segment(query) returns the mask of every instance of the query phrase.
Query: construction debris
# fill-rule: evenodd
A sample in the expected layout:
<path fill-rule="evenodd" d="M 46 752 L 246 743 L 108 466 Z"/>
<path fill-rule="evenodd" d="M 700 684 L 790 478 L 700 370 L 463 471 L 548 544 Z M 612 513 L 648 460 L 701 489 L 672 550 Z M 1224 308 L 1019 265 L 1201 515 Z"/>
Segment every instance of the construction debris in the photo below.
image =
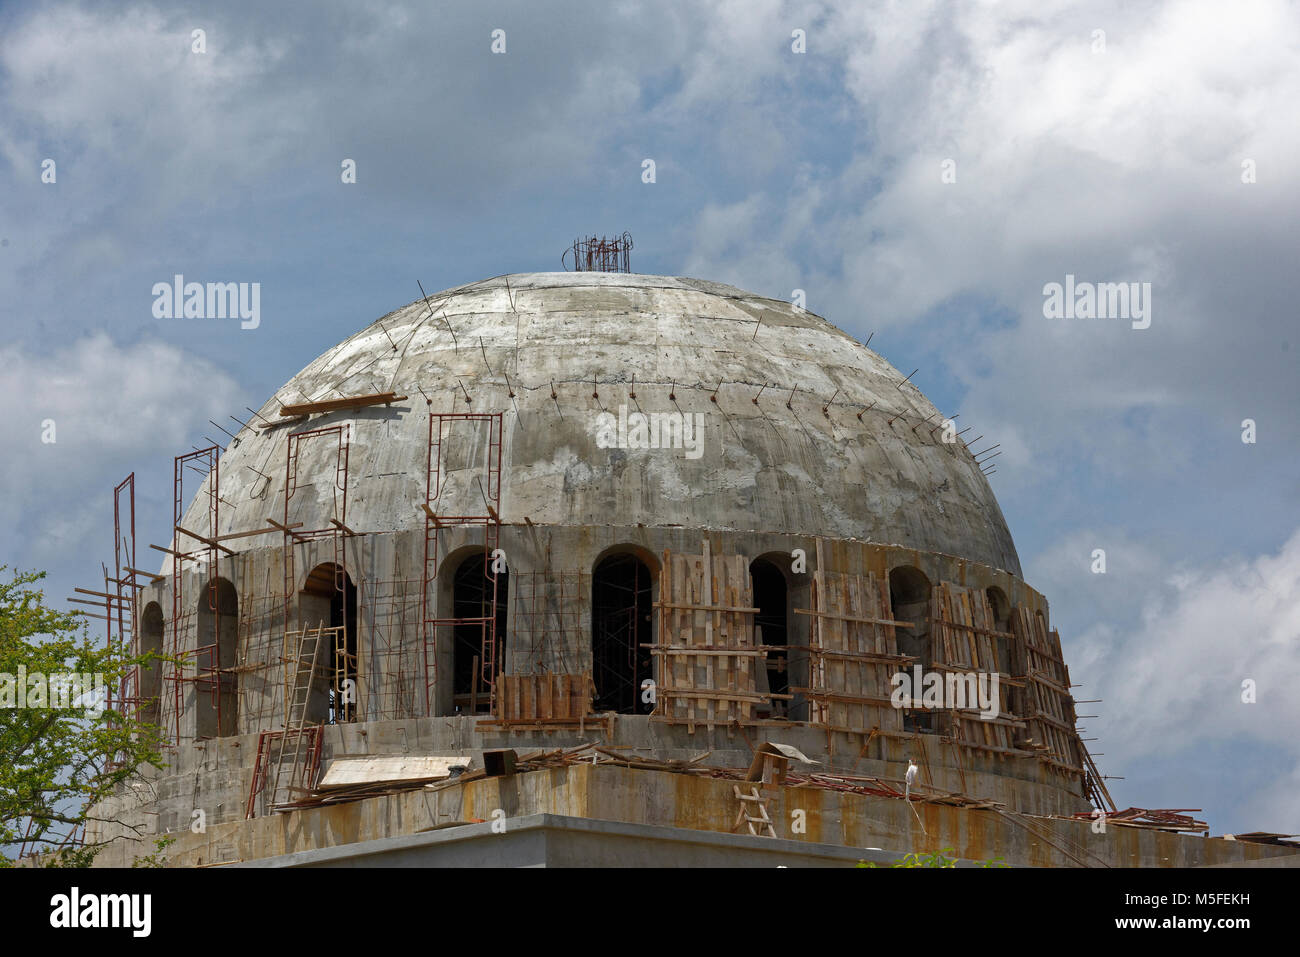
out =
<path fill-rule="evenodd" d="M 401 755 L 397 756 L 377 756 L 341 757 L 330 762 L 317 786 L 317 791 L 331 791 L 339 789 L 382 784 L 422 783 L 449 778 L 458 770 L 462 771 L 470 766 L 470 759 L 465 757 L 434 757 Z"/>
<path fill-rule="evenodd" d="M 1130 807 L 1124 810 L 1104 812 L 1104 817 L 1108 825 L 1135 827 L 1177 832 L 1207 832 L 1208 824 L 1190 817 L 1186 812 L 1200 813 L 1202 809 L 1146 809 Z M 1097 812 L 1080 812 L 1063 819 L 1084 820 L 1092 820 L 1097 818 Z"/>
<path fill-rule="evenodd" d="M 1251 832 L 1242 834 L 1223 834 L 1224 839 L 1250 843 L 1278 846 L 1300 849 L 1300 841 L 1295 840 L 1299 835 L 1281 834 L 1269 832 Z"/>

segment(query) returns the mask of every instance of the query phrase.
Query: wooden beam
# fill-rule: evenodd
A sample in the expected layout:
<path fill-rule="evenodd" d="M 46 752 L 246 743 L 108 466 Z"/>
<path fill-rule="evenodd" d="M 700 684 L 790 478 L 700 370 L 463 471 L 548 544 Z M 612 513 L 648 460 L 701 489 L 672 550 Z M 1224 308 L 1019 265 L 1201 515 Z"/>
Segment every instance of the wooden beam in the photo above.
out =
<path fill-rule="evenodd" d="M 293 424 L 305 421 L 309 416 L 304 414 L 275 420 L 260 429 L 260 433 L 265 433 L 279 427 Z"/>
<path fill-rule="evenodd" d="M 742 647 L 695 646 L 647 644 L 643 643 L 639 646 L 654 649 L 665 655 L 759 657 L 766 653 L 748 646 Z"/>
<path fill-rule="evenodd" d="M 175 525 L 175 531 L 179 532 L 210 546 L 218 549 L 230 556 L 237 555 L 234 551 L 220 544 L 217 540 L 203 536 L 188 530 L 181 526 Z"/>
<path fill-rule="evenodd" d="M 910 629 L 916 627 L 914 624 L 902 621 L 886 619 L 857 617 L 807 609 L 794 609 L 794 614 L 807 615 L 839 621 L 883 625 Z"/>
<path fill-rule="evenodd" d="M 279 415 L 286 418 L 303 416 L 316 413 L 381 404 L 385 404 L 405 400 L 408 396 L 387 392 L 345 397 L 336 399 L 282 406 Z"/>
<path fill-rule="evenodd" d="M 243 532 L 233 533 L 218 536 L 217 541 L 223 541 L 255 536 L 280 531 L 281 527 L 270 527 Z M 301 527 L 303 523 L 299 522 L 289 526 L 290 529 Z"/>
<path fill-rule="evenodd" d="M 199 560 L 195 558 L 189 553 L 183 553 L 167 548 L 150 543 L 149 547 L 156 550 L 173 556 L 177 558 L 197 561 Z"/>
<path fill-rule="evenodd" d="M 116 594 L 89 590 L 78 587 L 74 587 L 74 592 L 115 600 L 129 601 L 133 600 L 132 596 L 124 595 L 120 596 Z"/>
<path fill-rule="evenodd" d="M 112 583 L 128 587 L 143 588 L 145 586 L 128 578 L 117 579 L 115 578 L 109 577 L 105 580 Z"/>
<path fill-rule="evenodd" d="M 720 701 L 748 701 L 764 703 L 771 699 L 791 700 L 795 695 L 774 693 L 768 694 L 756 692 L 750 693 L 725 691 L 714 689 L 687 689 L 665 688 L 661 686 L 657 689 L 659 696 L 665 698 L 691 698 L 714 699 Z M 694 720 L 696 724 L 706 724 L 710 723 L 706 715 L 697 715 Z M 711 722 L 715 724 L 724 723 L 722 719 L 715 719 Z M 890 701 L 885 697 L 884 701 Z"/>
<path fill-rule="evenodd" d="M 287 526 L 269 517 L 266 520 L 270 526 L 277 530 L 290 535 L 300 540 L 305 541 L 309 539 L 293 531 L 294 528 L 301 527 L 302 523 L 297 523 L 291 526 Z"/>
<path fill-rule="evenodd" d="M 758 614 L 762 610 L 756 607 L 722 605 L 724 604 L 698 604 L 660 601 L 653 603 L 653 607 L 672 609 L 710 611 Z"/>
<path fill-rule="evenodd" d="M 110 621 L 115 621 L 116 619 L 108 616 L 75 610 L 73 610 L 72 614 L 80 614 L 87 618 L 91 618 L 99 620 Z"/>
<path fill-rule="evenodd" d="M 151 583 L 155 583 L 165 581 L 165 576 L 127 566 L 125 570 L 131 573 L 144 576 L 150 579 Z"/>
<path fill-rule="evenodd" d="M 356 536 L 359 534 L 337 519 L 331 518 L 329 522 L 350 536 Z"/>
<path fill-rule="evenodd" d="M 441 528 L 448 527 L 441 522 L 435 512 L 425 503 L 421 503 L 420 507 L 426 513 L 427 517 L 433 521 L 436 527 Z"/>

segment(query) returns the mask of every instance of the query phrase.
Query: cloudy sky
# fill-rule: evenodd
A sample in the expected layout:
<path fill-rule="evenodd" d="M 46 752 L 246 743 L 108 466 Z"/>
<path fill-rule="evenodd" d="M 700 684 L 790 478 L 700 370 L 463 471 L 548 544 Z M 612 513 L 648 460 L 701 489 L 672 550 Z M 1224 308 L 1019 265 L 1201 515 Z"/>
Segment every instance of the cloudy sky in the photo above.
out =
<path fill-rule="evenodd" d="M 418 294 L 505 272 L 557 269 L 562 249 L 580 232 L 632 233 L 634 271 L 718 279 L 778 299 L 804 288 L 808 307 L 880 350 L 938 405 L 1002 445 L 993 481 L 1031 584 L 1049 596 L 1081 697 L 1105 699 L 1086 729 L 1120 806 L 1204 808 L 1213 831 L 1300 831 L 1300 341 L 1293 283 L 1300 243 L 1300 12 L 1290 3 L 786 3 L 750 0 L 704 4 L 352 3 L 308 5 L 6 3 L 0 10 L 0 493 L 0 564 L 48 570 L 50 598 L 95 582 L 112 553 L 112 486 L 137 472 L 141 542 L 167 540 L 172 458 L 264 399 L 321 351 Z M 152 287 L 178 273 L 197 281 L 261 282 L 261 326 L 154 318 Z M 1151 283 L 1151 322 L 1045 318 L 1043 286 L 1070 275 L 1078 281 Z M 340 182 L 344 159 L 356 162 L 356 183 Z M 1106 574 L 1092 572 L 1094 549 L 1106 550 Z M 504 30 L 505 53 L 491 52 L 493 30 Z M 1245 680 L 1256 682 L 1256 702 L 1241 701 Z"/>

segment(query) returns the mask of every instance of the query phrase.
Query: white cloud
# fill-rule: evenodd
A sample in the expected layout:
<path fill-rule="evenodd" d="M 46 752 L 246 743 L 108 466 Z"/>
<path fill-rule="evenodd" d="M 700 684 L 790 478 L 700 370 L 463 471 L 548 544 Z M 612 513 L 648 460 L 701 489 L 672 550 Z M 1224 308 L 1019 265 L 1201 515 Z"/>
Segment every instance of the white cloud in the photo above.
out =
<path fill-rule="evenodd" d="M 0 525 L 16 533 L 0 563 L 48 565 L 52 562 L 89 551 L 97 560 L 104 557 L 98 543 L 111 550 L 111 489 L 128 473 L 136 470 L 138 483 L 149 479 L 155 491 L 169 494 L 172 457 L 187 451 L 202 434 L 217 431 L 205 426 L 209 417 L 219 422 L 248 403 L 236 381 L 209 361 L 156 341 L 122 345 L 100 333 L 73 340 L 47 354 L 35 354 L 13 345 L 0 348 L 0 400 L 7 412 L 0 420 L 0 446 L 7 452 L 0 464 L 0 485 L 7 490 L 0 503 Z M 55 443 L 42 442 L 47 420 L 53 422 Z"/>
<path fill-rule="evenodd" d="M 934 342 L 953 326 L 945 307 L 959 297 L 977 297 L 1012 320 L 936 350 L 966 390 L 964 422 L 1017 428 L 1036 458 L 1032 479 L 1055 479 L 1079 457 L 1110 476 L 1185 472 L 1193 463 L 1192 424 L 1240 406 L 1283 416 L 1297 400 L 1292 364 L 1277 346 L 1290 336 L 1291 260 L 1300 201 L 1294 157 L 1300 153 L 1300 127 L 1287 121 L 1300 94 L 1300 19 L 1291 5 L 1267 2 L 1226 10 L 1210 2 L 1167 2 L 1155 7 L 1024 2 L 994 5 L 843 4 L 832 7 L 809 47 L 837 61 L 867 141 L 856 145 L 838 173 L 820 178 L 816 189 L 751 195 L 725 215 L 705 207 L 687 260 L 694 274 L 786 275 L 795 271 L 772 251 L 802 248 L 803 275 L 792 284 L 818 289 L 819 312 L 841 324 L 855 322 L 865 300 L 878 344 Z M 1155 301 L 1150 330 L 1099 320 L 1049 321 L 1042 316 L 1042 286 L 1068 273 L 1082 280 L 1152 282 Z M 1241 163 L 1247 157 L 1269 172 L 1252 186 L 1241 183 Z M 957 183 L 941 183 L 940 162 L 956 159 Z M 1092 52 L 1092 30 L 1106 30 L 1106 52 Z M 1135 428 L 1124 416 L 1135 409 L 1150 421 Z M 754 65 L 746 75 L 762 80 L 766 68 Z M 1026 464 L 1007 456 L 1004 473 Z"/>
<path fill-rule="evenodd" d="M 1154 550 L 1125 539 L 1121 533 L 1080 533 L 1028 565 L 1050 584 L 1050 593 L 1069 597 L 1070 617 L 1100 619 L 1077 634 L 1062 634 L 1073 681 L 1084 684 L 1080 698 L 1101 698 L 1099 718 L 1084 723 L 1101 737 L 1103 771 L 1126 776 L 1123 799 L 1141 804 L 1144 780 L 1141 771 L 1145 760 L 1182 752 L 1194 760 L 1198 750 L 1230 745 L 1239 766 L 1224 768 L 1225 788 L 1217 795 L 1187 795 L 1190 805 L 1252 817 L 1257 829 L 1300 830 L 1300 791 L 1283 785 L 1300 775 L 1300 697 L 1295 690 L 1300 684 L 1300 530 L 1295 531 L 1277 554 L 1221 561 L 1204 568 L 1160 561 Z M 1088 569 L 1092 547 L 1107 547 L 1107 575 L 1092 575 Z M 1255 681 L 1257 703 L 1242 702 L 1242 682 Z M 1054 606 L 1054 622 L 1062 619 Z"/>

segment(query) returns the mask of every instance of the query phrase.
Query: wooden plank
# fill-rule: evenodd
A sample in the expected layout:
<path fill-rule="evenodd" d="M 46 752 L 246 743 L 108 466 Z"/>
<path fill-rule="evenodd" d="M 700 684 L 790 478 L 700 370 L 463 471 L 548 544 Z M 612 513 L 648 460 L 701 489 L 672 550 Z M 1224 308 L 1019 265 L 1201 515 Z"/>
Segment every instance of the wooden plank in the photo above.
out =
<path fill-rule="evenodd" d="M 794 609 L 795 614 L 807 615 L 834 620 L 853 622 L 865 624 L 885 625 L 910 629 L 916 627 L 912 623 L 884 618 L 848 616 L 834 613 L 808 609 Z"/>
<path fill-rule="evenodd" d="M 742 646 L 730 645 L 717 645 L 705 648 L 700 648 L 684 645 L 675 645 L 667 646 L 655 644 L 643 644 L 642 647 L 657 649 L 663 654 L 692 656 L 705 655 L 730 656 L 764 656 L 766 651 Z"/>
<path fill-rule="evenodd" d="M 128 566 L 126 566 L 124 570 L 131 574 L 148 577 L 151 583 L 155 583 L 165 581 L 166 577 L 153 572 L 150 572 Z"/>
<path fill-rule="evenodd" d="M 279 414 L 283 418 L 300 417 L 316 413 L 388 403 L 405 400 L 408 396 L 387 392 L 344 397 L 336 399 L 282 406 Z"/>
<path fill-rule="evenodd" d="M 210 546 L 218 549 L 230 556 L 237 554 L 232 550 L 222 545 L 215 539 L 200 535 L 185 528 L 179 525 L 175 525 L 175 531 L 179 532 Z"/>
<path fill-rule="evenodd" d="M 365 756 L 336 758 L 330 762 L 318 786 L 320 790 L 369 784 L 442 780 L 451 776 L 451 770 L 456 767 L 467 768 L 471 763 L 471 758 L 460 756 L 422 756 L 401 755 L 397 756 Z"/>
<path fill-rule="evenodd" d="M 284 526 L 269 526 L 265 528 L 242 532 L 224 534 L 216 537 L 218 542 L 274 533 L 283 530 Z M 302 527 L 303 523 L 299 522 L 288 526 L 291 529 Z"/>
<path fill-rule="evenodd" d="M 689 603 L 660 601 L 655 603 L 655 607 L 671 609 L 701 610 L 757 614 L 761 609 L 739 605 L 693 604 Z"/>
<path fill-rule="evenodd" d="M 689 691 L 677 690 L 674 694 L 678 697 L 696 698 L 708 700 L 715 699 L 719 701 L 764 701 L 769 698 L 780 699 L 793 699 L 793 694 L 768 694 L 756 692 L 724 691 L 717 689 L 705 688 L 705 689 Z"/>
<path fill-rule="evenodd" d="M 156 550 L 170 555 L 183 560 L 200 561 L 196 558 L 190 553 L 184 553 L 150 543 L 149 547 Z"/>
<path fill-rule="evenodd" d="M 74 587 L 74 592 L 95 596 L 116 601 L 129 602 L 133 601 L 133 596 L 127 595 L 119 595 L 112 593 L 94 591 L 78 587 Z M 101 601 L 93 604 L 102 605 L 105 603 Z"/>

